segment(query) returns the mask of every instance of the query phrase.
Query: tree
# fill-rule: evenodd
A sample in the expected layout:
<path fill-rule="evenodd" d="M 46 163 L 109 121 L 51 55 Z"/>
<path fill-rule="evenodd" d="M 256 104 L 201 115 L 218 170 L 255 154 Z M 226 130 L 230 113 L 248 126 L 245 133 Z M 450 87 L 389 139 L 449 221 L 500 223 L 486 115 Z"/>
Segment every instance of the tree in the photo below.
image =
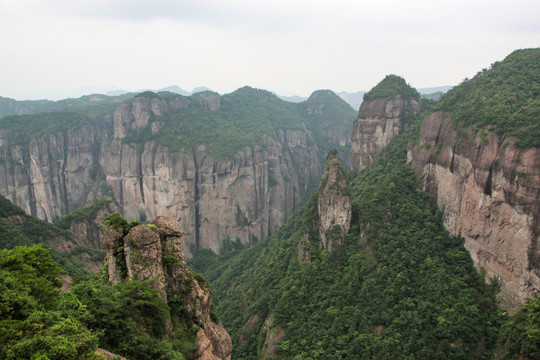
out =
<path fill-rule="evenodd" d="M 63 284 L 57 275 L 65 273 L 50 257 L 49 251 L 39 246 L 17 247 L 11 250 L 0 250 L 0 359 L 91 359 L 98 344 L 98 337 L 81 324 L 78 319 L 87 315 L 85 307 L 73 295 L 62 295 L 58 288 Z"/>

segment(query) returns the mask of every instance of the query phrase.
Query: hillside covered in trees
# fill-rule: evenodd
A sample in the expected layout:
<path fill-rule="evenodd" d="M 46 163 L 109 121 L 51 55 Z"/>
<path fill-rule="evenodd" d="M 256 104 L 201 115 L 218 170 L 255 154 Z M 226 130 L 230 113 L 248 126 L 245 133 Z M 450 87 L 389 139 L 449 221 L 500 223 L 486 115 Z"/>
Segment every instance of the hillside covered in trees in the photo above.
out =
<path fill-rule="evenodd" d="M 478 150 L 491 145 L 507 149 L 514 145 L 490 144 L 494 134 L 506 140 L 513 139 L 524 154 L 537 148 L 539 49 L 518 51 L 450 91 L 436 104 L 430 100 L 420 113 L 407 117 L 407 125 L 362 172 L 335 170 L 333 184 L 328 171 L 306 204 L 299 209 L 272 235 L 245 248 L 239 239 L 224 238 L 220 255 L 201 247 L 189 264 L 199 273 L 187 271 L 188 286 L 164 303 L 151 281 L 127 281 L 127 259 L 136 259 L 142 273 L 149 267 L 127 234 L 138 226 L 150 234 L 156 227 L 127 220 L 116 214 L 104 222 L 112 229 L 121 233 L 123 242 L 116 244 L 114 266 L 126 271 L 115 284 L 109 283 L 108 267 L 85 278 L 80 270 L 69 292 L 59 292 L 65 272 L 48 253 L 72 274 L 71 264 L 53 251 L 31 244 L 47 242 L 46 235 L 69 242 L 68 221 L 91 216 L 94 210 L 86 208 L 52 225 L 35 220 L 0 196 L 0 249 L 0 292 L 0 358 L 96 359 L 98 346 L 131 359 L 184 359 L 193 356 L 198 339 L 195 316 L 182 301 L 195 292 L 194 280 L 206 290 L 211 287 L 214 304 L 207 309 L 213 322 L 222 321 L 233 341 L 232 359 L 509 359 L 540 359 L 540 298 L 532 297 L 512 317 L 496 303 L 501 284 L 497 278 L 486 279 L 484 270 L 477 271 L 461 237 L 451 235 L 444 225 L 444 208 L 438 208 L 429 194 L 420 190 L 419 180 L 407 158 L 412 149 L 427 152 L 427 159 L 451 158 L 450 174 L 457 174 L 458 162 L 446 152 L 450 146 L 429 143 L 425 140 L 425 113 L 448 115 L 457 133 L 452 151 L 468 145 Z M 189 98 L 192 103 L 181 111 L 152 116 L 146 132 L 131 128 L 121 142 L 137 146 L 150 140 L 177 151 L 195 146 L 200 139 L 216 152 L 211 156 L 226 158 L 261 134 L 305 126 L 290 111 L 321 126 L 312 129 L 315 136 L 329 130 L 325 108 L 346 116 L 349 111 L 333 100 L 335 94 L 319 90 L 308 101 L 298 104 L 285 103 L 263 90 L 243 88 L 219 99 L 219 107 L 228 111 L 218 114 L 215 93 L 203 93 Z M 420 102 L 418 93 L 397 76 L 390 75 L 364 97 L 367 102 L 397 95 Z M 487 202 L 495 198 L 498 166 L 493 159 L 488 168 L 489 187 L 483 183 L 478 197 Z M 349 205 L 350 213 L 332 207 L 335 222 L 322 231 L 324 210 L 321 199 L 330 202 L 336 199 Z M 535 173 L 522 173 L 514 183 L 534 190 Z M 169 256 L 161 259 L 166 276 L 171 276 L 178 264 Z M 336 167 L 342 166 L 334 149 L 326 159 Z M 13 116 L 1 120 L 17 121 L 4 126 L 22 126 L 25 118 Z M 146 94 L 144 99 L 163 99 L 170 95 Z M 200 131 L 187 118 L 196 118 L 204 131 Z M 534 247 L 525 257 L 536 261 Z M 510 200 L 523 201 L 517 195 Z"/>
<path fill-rule="evenodd" d="M 280 335 L 280 341 L 274 345 L 276 358 L 290 359 L 329 358 L 355 359 L 360 353 L 364 358 L 383 359 L 407 358 L 416 359 L 476 358 L 493 355 L 500 325 L 506 320 L 505 316 L 495 305 L 495 287 L 486 285 L 475 269 L 460 239 L 449 236 L 442 226 L 439 211 L 431 205 L 427 196 L 417 188 L 412 170 L 406 163 L 406 136 L 394 140 L 382 156 L 360 174 L 350 174 L 350 189 L 353 206 L 352 226 L 344 245 L 332 253 L 320 249 L 317 243 L 306 245 L 311 261 L 303 263 L 299 251 L 305 233 L 310 231 L 317 215 L 317 194 L 274 235 L 245 251 L 226 255 L 232 257 L 226 261 L 203 252 L 192 263 L 211 280 L 217 304 L 216 309 L 229 329 L 235 346 L 234 359 L 260 359 L 270 344 L 266 341 L 272 332 Z"/>

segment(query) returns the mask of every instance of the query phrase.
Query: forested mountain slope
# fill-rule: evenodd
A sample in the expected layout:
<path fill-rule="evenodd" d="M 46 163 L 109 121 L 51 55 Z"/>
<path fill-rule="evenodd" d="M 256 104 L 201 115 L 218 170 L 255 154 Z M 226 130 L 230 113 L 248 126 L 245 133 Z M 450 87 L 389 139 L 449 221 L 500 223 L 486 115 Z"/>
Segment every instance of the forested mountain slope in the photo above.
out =
<path fill-rule="evenodd" d="M 266 91 L 245 87 L 223 96 L 207 91 L 186 97 L 170 93 L 142 93 L 119 104 L 112 102 L 98 105 L 70 106 L 50 112 L 0 118 L 0 192 L 33 216 L 50 221 L 55 220 L 78 208 L 104 198 L 112 199 L 126 217 L 143 221 L 159 215 L 166 215 L 181 220 L 185 230 L 186 251 L 188 255 L 202 248 L 210 248 L 219 253 L 223 239 L 231 238 L 247 245 L 265 237 L 277 229 L 299 205 L 319 180 L 324 157 L 329 148 L 347 149 L 355 111 L 335 94 L 325 90 L 317 91 L 305 102 L 295 104 L 286 102 Z"/>
<path fill-rule="evenodd" d="M 94 109 L 107 108 L 109 112 L 120 103 L 132 97 L 134 94 L 126 94 L 118 96 L 110 96 L 99 94 L 92 94 L 83 96 L 79 98 L 70 98 L 58 101 L 44 100 L 28 100 L 20 101 L 13 99 L 0 96 L 0 117 L 11 115 L 21 115 L 48 112 L 60 111 L 68 109 L 78 111 L 88 112 L 88 108 L 96 108 Z"/>
<path fill-rule="evenodd" d="M 478 358 L 493 354 L 500 322 L 505 319 L 495 307 L 495 288 L 486 285 L 483 279 L 475 270 L 461 239 L 450 236 L 443 227 L 440 211 L 430 203 L 429 197 L 417 188 L 412 169 L 406 163 L 406 136 L 395 138 L 380 156 L 360 174 L 351 174 L 349 192 L 353 207 L 350 230 L 341 246 L 334 246 L 330 253 L 320 242 L 317 199 L 322 195 L 323 184 L 304 208 L 298 211 L 275 234 L 245 251 L 228 253 L 219 258 L 203 251 L 193 263 L 210 278 L 217 304 L 216 308 L 233 339 L 233 359 L 259 359 L 269 355 L 285 359 L 332 358 L 355 359 L 439 359 Z"/>
<path fill-rule="evenodd" d="M 60 264 L 71 275 L 81 275 L 89 271 L 97 272 L 104 262 L 105 254 L 103 247 L 95 243 L 91 243 L 92 238 L 80 233 L 75 235 L 70 231 L 70 227 L 82 228 L 88 222 L 95 221 L 97 213 L 101 212 L 103 216 L 109 214 L 107 207 L 109 201 L 96 203 L 90 208 L 82 209 L 76 214 L 61 220 L 58 224 L 52 224 L 28 215 L 20 208 L 12 203 L 0 194 L 0 249 L 11 249 L 17 246 L 30 246 L 38 244 L 42 244 L 49 249 L 53 260 Z"/>
<path fill-rule="evenodd" d="M 511 312 L 516 311 L 526 298 L 540 293 L 540 92 L 540 49 L 517 50 L 503 60 L 480 72 L 474 78 L 465 81 L 444 95 L 431 114 L 424 119 L 416 139 L 410 143 L 408 156 L 412 164 L 421 188 L 429 193 L 442 211 L 444 225 L 452 234 L 465 237 L 465 246 L 469 251 L 478 269 L 484 269 L 488 278 L 494 278 L 501 282 L 500 304 Z"/>
<path fill-rule="evenodd" d="M 115 272 L 104 267 L 97 273 L 84 278 L 79 270 L 72 284 L 67 290 L 62 276 L 67 274 L 48 254 L 59 254 L 41 246 L 16 246 L 12 249 L 0 249 L 0 359 L 98 360 L 109 359 L 99 347 L 134 360 L 230 359 L 231 343 L 230 338 L 213 311 L 207 282 L 199 275 L 190 270 L 185 263 L 181 240 L 182 228 L 172 219 L 157 218 L 152 225 L 143 225 L 136 221 L 128 221 L 116 213 L 105 218 L 106 234 L 118 246 L 110 248 L 108 265 L 115 264 L 122 277 L 114 279 L 107 276 Z M 26 224 L 33 224 L 33 230 L 40 228 L 45 239 L 59 229 L 52 225 L 25 215 L 20 213 L 8 215 L 23 217 Z M 13 242 L 22 242 L 15 230 L 1 226 L 0 240 L 13 237 Z M 1 215 L 14 212 L 2 203 Z M 65 261 L 68 266 L 75 267 L 71 262 Z M 23 225 L 21 233 L 27 231 Z M 152 271 L 160 269 L 161 273 Z"/>

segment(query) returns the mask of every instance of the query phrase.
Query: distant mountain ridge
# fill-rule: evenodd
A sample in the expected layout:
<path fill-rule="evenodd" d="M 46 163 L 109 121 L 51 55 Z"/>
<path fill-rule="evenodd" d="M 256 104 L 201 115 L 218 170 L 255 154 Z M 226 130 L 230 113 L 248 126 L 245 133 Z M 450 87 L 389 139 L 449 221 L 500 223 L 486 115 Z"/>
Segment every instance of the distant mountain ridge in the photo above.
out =
<path fill-rule="evenodd" d="M 38 100 L 18 100 L 11 98 L 0 96 L 0 117 L 10 115 L 20 115 L 32 113 L 59 110 L 69 106 L 86 105 L 93 103 L 104 103 L 122 101 L 137 94 L 147 91 L 160 92 L 168 92 L 185 96 L 190 96 L 197 93 L 212 90 L 204 86 L 196 87 L 191 91 L 184 90 L 179 85 L 173 85 L 155 90 L 149 89 L 144 89 L 134 92 L 130 92 L 116 88 L 101 88 L 88 86 L 69 92 L 58 92 L 59 95 L 53 97 L 61 100 L 50 100 L 46 99 Z M 363 100 L 363 96 L 367 91 L 350 92 L 340 91 L 337 95 L 350 105 L 353 109 L 358 110 Z M 416 89 L 425 98 L 438 100 L 445 93 L 453 87 L 451 86 L 441 86 Z M 274 94 L 282 100 L 295 103 L 306 101 L 309 98 L 297 95 L 285 96 L 272 92 Z"/>
<path fill-rule="evenodd" d="M 200 248 L 210 248 L 216 252 L 220 251 L 222 241 L 228 238 L 246 245 L 256 242 L 273 232 L 300 204 L 320 176 L 324 155 L 332 148 L 348 154 L 350 130 L 357 112 L 330 90 L 315 91 L 307 101 L 297 104 L 284 101 L 268 91 L 244 87 L 224 96 L 210 91 L 203 91 L 188 97 L 169 92 L 133 94 L 110 97 L 99 95 L 48 103 L 48 107 L 56 106 L 54 111 L 15 116 L 6 116 L 0 119 L 0 192 L 23 208 L 29 214 L 51 222 L 80 207 L 88 205 L 99 199 L 112 199 L 126 217 L 143 221 L 162 215 L 183 219 L 185 248 L 188 255 Z"/>

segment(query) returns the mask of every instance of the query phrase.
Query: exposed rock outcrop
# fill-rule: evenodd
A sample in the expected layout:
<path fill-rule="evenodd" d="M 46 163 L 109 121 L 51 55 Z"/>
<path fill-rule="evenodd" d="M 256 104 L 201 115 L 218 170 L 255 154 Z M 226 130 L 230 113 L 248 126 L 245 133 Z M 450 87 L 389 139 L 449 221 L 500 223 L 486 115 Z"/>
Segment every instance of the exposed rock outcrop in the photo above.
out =
<path fill-rule="evenodd" d="M 353 170 L 360 171 L 366 166 L 370 164 L 375 156 L 379 155 L 392 138 L 411 125 L 406 119 L 412 115 L 418 115 L 421 105 L 416 99 L 404 100 L 400 94 L 395 96 L 386 98 L 376 98 L 370 101 L 364 101 L 360 107 L 358 117 L 353 125 L 353 129 L 351 135 L 351 167 Z"/>
<path fill-rule="evenodd" d="M 168 217 L 159 216 L 151 222 L 150 226 L 140 225 L 134 227 L 125 235 L 121 226 L 110 226 L 106 229 L 104 238 L 107 254 L 109 280 L 114 283 L 124 279 L 130 280 L 135 279 L 141 281 L 152 279 L 154 286 L 163 300 L 171 305 L 181 306 L 183 311 L 191 318 L 198 330 L 197 334 L 198 338 L 197 346 L 192 359 L 230 359 L 232 345 L 230 337 L 221 324 L 213 321 L 210 314 L 211 296 L 208 284 L 200 279 L 196 279 L 185 262 L 182 240 L 183 230 L 179 223 Z M 173 324 L 180 321 L 173 316 L 172 320 Z M 183 303 L 177 305 L 178 300 Z"/>
<path fill-rule="evenodd" d="M 319 217 L 319 235 L 324 248 L 330 251 L 338 245 L 342 244 L 350 228 L 352 215 L 352 205 L 349 187 L 346 177 L 342 169 L 341 161 L 334 150 L 328 153 L 318 194 L 318 200 L 317 204 Z"/>
<path fill-rule="evenodd" d="M 103 242 L 103 232 L 101 228 L 104 218 L 118 211 L 117 207 L 112 201 L 104 204 L 98 209 L 95 212 L 91 218 L 77 219 L 73 219 L 69 221 L 69 231 L 73 233 L 76 244 L 90 247 L 96 249 L 104 249 Z"/>
<path fill-rule="evenodd" d="M 422 189 L 429 193 L 442 211 L 445 226 L 454 235 L 462 236 L 477 268 L 485 269 L 487 277 L 501 281 L 500 304 L 512 313 L 523 303 L 524 299 L 540 292 L 540 149 L 534 148 L 524 151 L 515 146 L 515 139 L 497 136 L 495 132 L 488 132 L 481 137 L 471 131 L 453 127 L 450 117 L 440 112 L 434 112 L 422 122 L 419 143 L 410 145 L 408 155 Z"/>
<path fill-rule="evenodd" d="M 203 92 L 189 98 L 181 96 L 160 97 L 147 92 L 117 107 L 116 111 L 101 120 L 64 131 L 22 139 L 25 135 L 6 129 L 0 130 L 0 192 L 33 216 L 49 221 L 54 221 L 79 208 L 104 198 L 114 200 L 126 218 L 145 221 L 160 214 L 175 218 L 183 223 L 185 250 L 188 257 L 199 248 L 209 248 L 218 253 L 224 239 L 238 240 L 245 246 L 269 235 L 282 225 L 303 200 L 303 196 L 318 180 L 322 171 L 321 153 L 314 134 L 306 127 L 307 121 L 294 128 L 274 129 L 275 133 L 257 136 L 252 146 L 245 147 L 230 160 L 220 162 L 209 156 L 207 145 L 171 150 L 152 141 L 135 143 L 128 138 L 138 132 L 158 132 L 164 125 L 158 117 L 172 111 L 181 111 L 194 104 L 210 111 L 222 111 L 221 99 L 217 93 Z M 350 119 L 333 119 L 320 99 L 313 99 L 311 111 L 321 112 L 325 119 L 319 124 L 318 137 L 346 144 L 347 139 L 335 131 L 350 123 Z M 303 115 L 307 120 L 313 115 L 306 111 Z"/>
<path fill-rule="evenodd" d="M 278 346 L 286 331 L 281 327 L 274 324 L 274 317 L 271 315 L 265 322 L 261 330 L 261 334 L 265 334 L 265 338 L 262 350 L 261 351 L 261 359 L 270 359 L 275 357 Z"/>

